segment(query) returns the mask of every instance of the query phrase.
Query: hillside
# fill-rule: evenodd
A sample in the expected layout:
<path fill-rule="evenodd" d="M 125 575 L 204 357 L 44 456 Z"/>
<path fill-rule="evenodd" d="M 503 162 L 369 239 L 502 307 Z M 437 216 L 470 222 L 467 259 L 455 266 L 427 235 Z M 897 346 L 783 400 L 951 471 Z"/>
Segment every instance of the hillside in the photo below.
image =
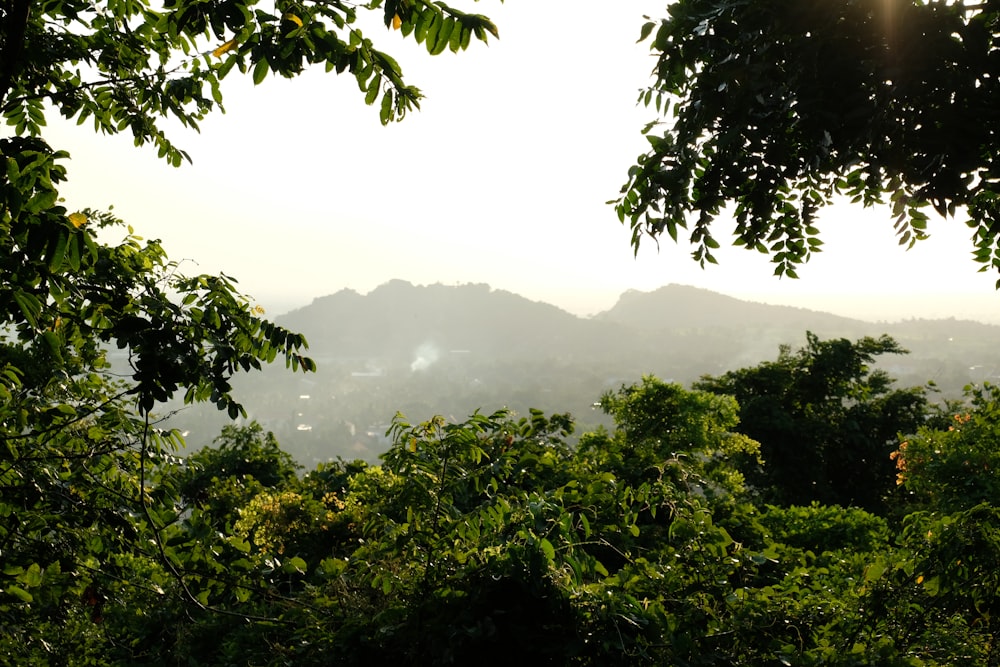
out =
<path fill-rule="evenodd" d="M 604 344 L 622 334 L 622 326 L 614 323 L 591 323 L 549 304 L 529 300 L 510 292 L 495 290 L 484 284 L 415 286 L 399 279 L 382 285 L 363 297 L 350 289 L 316 299 L 310 305 L 277 318 L 282 325 L 305 334 L 316 359 L 382 359 L 395 363 L 410 363 L 417 349 L 436 349 L 443 353 L 460 350 L 477 358 L 532 360 L 582 360 L 600 353 Z"/>
<path fill-rule="evenodd" d="M 700 330 L 705 329 L 803 331 L 809 329 L 818 332 L 854 331 L 871 325 L 864 322 L 823 312 L 786 306 L 778 306 L 745 301 L 697 287 L 671 284 L 650 292 L 631 290 L 624 293 L 612 308 L 595 316 L 595 320 L 613 322 L 649 332 L 666 329 Z"/>
<path fill-rule="evenodd" d="M 965 383 L 987 381 L 1000 375 L 1000 327 L 958 320 L 913 320 L 892 324 L 876 324 L 805 309 L 748 302 L 701 289 L 673 284 L 648 293 L 627 291 L 612 308 L 591 318 L 580 318 L 551 305 L 480 284 L 418 286 L 396 279 L 364 295 L 345 289 L 278 318 L 279 323 L 305 335 L 320 372 L 307 377 L 277 368 L 237 379 L 237 390 L 252 416 L 276 433 L 284 446 L 305 462 L 338 456 L 374 459 L 386 445 L 383 435 L 392 416 L 400 411 L 413 422 L 438 414 L 460 418 L 479 410 L 486 413 L 506 407 L 524 415 L 529 408 L 572 413 L 584 428 L 606 423 L 593 405 L 602 393 L 651 374 L 686 385 L 704 374 L 716 374 L 776 357 L 779 345 L 802 346 L 808 329 L 823 338 L 892 335 L 913 354 L 882 361 L 885 367 L 906 386 L 935 381 L 946 396 L 956 397 Z M 170 423 L 189 432 L 192 447 L 208 443 L 225 421 L 215 410 L 186 409 Z"/>

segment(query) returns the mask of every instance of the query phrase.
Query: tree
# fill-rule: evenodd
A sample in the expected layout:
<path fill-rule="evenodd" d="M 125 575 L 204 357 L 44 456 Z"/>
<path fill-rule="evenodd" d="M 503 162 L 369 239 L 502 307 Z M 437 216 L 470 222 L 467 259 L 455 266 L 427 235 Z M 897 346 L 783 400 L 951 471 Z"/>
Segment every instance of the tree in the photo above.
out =
<path fill-rule="evenodd" d="M 704 391 L 689 391 L 676 384 L 664 382 L 652 376 L 645 376 L 641 382 L 603 395 L 600 402 L 602 409 L 613 417 L 617 428 L 612 436 L 600 431 L 584 435 L 579 445 L 579 455 L 596 460 L 602 468 L 612 470 L 623 480 L 635 486 L 654 480 L 668 479 L 687 494 L 696 493 L 716 503 L 729 501 L 744 493 L 743 477 L 733 464 L 733 460 L 745 457 L 755 460 L 759 452 L 759 443 L 733 431 L 739 422 L 739 407 L 733 398 Z"/>
<path fill-rule="evenodd" d="M 96 344 L 109 342 L 129 351 L 138 406 L 145 413 L 183 387 L 187 401 L 210 400 L 236 416 L 242 409 L 231 395 L 229 381 L 234 372 L 257 367 L 283 353 L 290 366 L 312 369 L 312 362 L 299 354 L 305 339 L 263 320 L 227 276 L 182 277 L 156 241 L 141 245 L 132 233 L 116 248 L 97 242 L 95 229 L 124 224 L 109 213 L 86 210 L 71 213 L 59 204 L 58 186 L 66 178 L 65 153 L 53 150 L 40 138 L 48 106 L 81 123 L 92 116 L 96 130 L 109 134 L 130 129 L 137 145 L 152 143 L 175 166 L 188 156 L 170 142 L 157 124 L 167 117 L 193 127 L 222 100 L 220 81 L 236 67 L 261 81 L 269 71 L 291 77 L 313 63 L 354 75 L 370 104 L 382 95 L 380 118 L 387 123 L 419 104 L 419 91 L 403 83 L 399 66 L 391 57 L 377 50 L 356 26 L 359 8 L 352 3 L 310 2 L 277 6 L 275 15 L 256 8 L 253 1 L 216 4 L 171 0 L 160 10 L 144 2 L 92 2 L 69 0 L 40 4 L 15 0 L 0 10 L 0 113 L 18 136 L 0 139 L 4 168 L 0 176 L 0 244 L 5 263 L 0 268 L 1 324 L 17 332 L 18 346 L 44 345 L 61 364 L 72 346 L 78 368 L 99 367 L 104 363 Z M 430 53 L 466 48 L 473 35 L 484 41 L 497 30 L 488 19 L 436 3 L 375 0 L 359 9 L 382 12 L 385 24 L 426 44 Z"/>
<path fill-rule="evenodd" d="M 260 8 L 255 0 L 232 0 L 208 4 L 194 0 L 167 0 L 161 9 L 145 1 L 127 3 L 79 0 L 58 0 L 41 4 L 26 0 L 11 0 L 0 13 L 0 113 L 19 135 L 38 135 L 45 123 L 46 101 L 67 118 L 92 119 L 96 131 L 112 134 L 129 129 L 138 145 L 153 143 L 160 155 L 176 165 L 190 157 L 171 142 L 158 125 L 159 119 L 169 116 L 197 129 L 199 120 L 222 102 L 220 83 L 234 68 L 251 74 L 257 84 L 270 73 L 292 78 L 314 64 L 354 76 L 369 105 L 380 100 L 380 118 L 384 124 L 403 117 L 408 111 L 419 106 L 420 90 L 404 83 L 399 65 L 390 55 L 376 49 L 357 24 L 365 14 L 378 13 L 384 24 L 425 44 L 430 54 L 467 49 L 473 37 L 484 42 L 499 31 L 489 19 L 431 0 L 372 0 L 366 3 L 279 0 L 270 7 Z"/>
<path fill-rule="evenodd" d="M 296 478 L 297 466 L 289 454 L 281 450 L 273 434 L 264 432 L 256 421 L 246 426 L 226 425 L 212 444 L 192 453 L 173 467 L 161 466 L 159 484 L 162 489 L 172 489 L 177 501 L 184 509 L 197 508 L 212 515 L 211 519 L 219 530 L 225 530 L 227 525 L 234 522 L 233 513 L 262 489 L 279 488 Z"/>
<path fill-rule="evenodd" d="M 874 512 L 885 511 L 884 499 L 895 487 L 895 471 L 890 457 L 900 432 L 911 432 L 922 424 L 929 409 L 923 388 L 895 389 L 887 372 L 870 368 L 878 356 L 905 353 L 888 335 L 877 339 L 866 337 L 853 343 L 845 339 L 822 341 L 809 331 L 806 346 L 793 353 L 789 346 L 782 346 L 777 360 L 713 377 L 705 376 L 694 387 L 735 397 L 740 406 L 738 430 L 759 442 L 763 465 L 748 460 L 741 468 L 763 501 L 783 505 L 807 505 L 812 502 L 860 507 Z"/>
<path fill-rule="evenodd" d="M 180 277 L 157 243 L 142 245 L 132 236 L 116 246 L 97 243 L 95 229 L 111 216 L 87 212 L 88 223 L 75 224 L 57 204 L 53 182 L 63 173 L 52 162 L 53 156 L 36 142 L 11 139 L 4 146 L 24 148 L 17 156 L 5 152 L 6 180 L 0 183 L 3 266 L 0 291 L 5 342 L 0 351 L 0 532 L 6 566 L 12 572 L 33 572 L 28 589 L 4 576 L 0 614 L 25 628 L 27 640 L 12 642 L 18 661 L 58 662 L 62 651 L 71 656 L 77 648 L 45 642 L 41 624 L 79 615 L 80 599 L 92 600 L 96 620 L 101 601 L 123 581 L 145 581 L 147 577 L 133 577 L 123 562 L 151 558 L 150 544 L 166 554 L 161 535 L 173 518 L 154 509 L 148 490 L 152 467 L 181 443 L 176 434 L 159 431 L 153 412 L 157 403 L 181 390 L 188 401 L 210 401 L 236 417 L 243 410 L 230 389 L 234 373 L 258 367 L 282 354 L 291 366 L 312 369 L 314 364 L 300 353 L 306 342 L 299 336 L 265 321 L 224 276 Z M 109 343 L 127 351 L 131 374 L 127 382 L 118 379 L 106 360 Z"/>
<path fill-rule="evenodd" d="M 947 426 L 939 428 L 934 425 L 924 425 L 908 435 L 902 435 L 898 450 L 891 455 L 897 467 L 897 482 L 906 492 L 905 500 L 912 509 L 925 509 L 943 512 L 957 512 L 969 509 L 981 503 L 996 503 L 1000 495 L 1000 477 L 996 474 L 1000 466 L 1000 454 L 996 446 L 1000 433 L 1000 388 L 986 383 L 981 387 L 968 387 L 966 393 L 968 404 L 951 415 Z"/>
<path fill-rule="evenodd" d="M 790 4 L 772 0 L 683 0 L 670 5 L 667 18 L 644 24 L 641 34 L 657 57 L 653 83 L 639 98 L 668 119 L 649 123 L 644 130 L 651 147 L 631 169 L 616 205 L 619 217 L 631 225 L 633 246 L 638 247 L 643 235 L 678 237 L 679 228 L 688 229 L 697 262 L 713 262 L 720 235 L 714 228 L 720 216 L 735 217 L 734 244 L 771 255 L 776 274 L 795 277 L 795 267 L 821 248 L 816 214 L 840 194 L 867 205 L 889 202 L 901 246 L 926 238 L 927 207 L 950 217 L 964 209 L 973 232 L 976 262 L 1000 271 L 1000 159 L 998 155 L 1000 72 L 1000 5 L 991 1 L 975 3 L 914 0 L 839 0 L 832 2 Z"/>
<path fill-rule="evenodd" d="M 888 521 L 860 509 L 831 506 L 755 507 L 747 502 L 731 454 L 752 453 L 757 444 L 731 432 L 736 420 L 735 400 L 646 378 L 603 399 L 616 418 L 615 430 L 586 434 L 577 449 L 564 442 L 573 426 L 567 415 L 512 417 L 505 411 L 452 423 L 440 417 L 413 426 L 397 418 L 383 465 L 327 464 L 299 479 L 272 439 L 256 427 L 226 429 L 220 450 L 200 453 L 201 470 L 164 459 L 150 477 L 151 512 L 173 520 L 161 531 L 167 559 L 159 556 L 143 529 L 134 541 L 114 539 L 118 526 L 78 531 L 78 536 L 109 541 L 103 552 L 107 564 L 73 597 L 50 582 L 63 573 L 56 568 L 5 562 L 0 618 L 12 632 L 0 636 L 0 652 L 20 664 L 384 664 L 508 664 L 512 661 L 559 665 L 734 664 L 914 665 L 987 664 L 997 656 L 997 511 L 985 504 L 951 515 L 918 511 L 893 534 Z M 201 610 L 177 594 L 183 585 L 204 604 Z M 213 498 L 190 501 L 209 482 Z M 180 580 L 167 571 L 171 562 L 185 573 Z"/>
<path fill-rule="evenodd" d="M 126 225 L 107 211 L 67 211 L 58 197 L 68 155 L 49 146 L 42 137 L 47 112 L 55 111 L 106 134 L 130 131 L 137 145 L 150 144 L 174 166 L 189 158 L 160 128 L 165 118 L 193 127 L 222 102 L 221 81 L 236 68 L 260 82 L 269 72 L 291 77 L 313 64 L 353 75 L 369 105 L 378 101 L 383 124 L 400 118 L 419 104 L 420 91 L 404 83 L 397 62 L 376 48 L 357 26 L 362 15 L 376 13 L 386 26 L 425 44 L 430 52 L 457 51 L 498 31 L 488 19 L 433 1 L 279 2 L 262 10 L 253 0 L 167 0 L 161 7 L 145 1 L 12 0 L 0 5 L 0 115 L 15 134 L 0 139 L 0 524 L 5 571 L 0 580 L 0 624 L 21 627 L 24 635 L 3 644 L 4 655 L 24 664 L 63 663 L 87 642 L 46 643 L 44 631 L 89 605 L 95 612 L 107 596 L 158 574 L 173 577 L 173 586 L 157 583 L 147 602 L 169 590 L 200 610 L 223 598 L 218 566 L 203 533 L 171 543 L 179 518 L 175 507 L 150 495 L 153 469 L 181 444 L 179 435 L 157 429 L 156 405 L 180 392 L 186 402 L 211 402 L 234 418 L 246 414 L 232 390 L 232 376 L 281 358 L 294 370 L 314 371 L 303 337 L 267 321 L 228 275 L 183 276 L 157 241 L 142 242 L 130 229 L 118 245 L 98 240 L 99 230 Z M 118 348 L 127 360 L 125 376 L 108 364 L 108 350 Z"/>

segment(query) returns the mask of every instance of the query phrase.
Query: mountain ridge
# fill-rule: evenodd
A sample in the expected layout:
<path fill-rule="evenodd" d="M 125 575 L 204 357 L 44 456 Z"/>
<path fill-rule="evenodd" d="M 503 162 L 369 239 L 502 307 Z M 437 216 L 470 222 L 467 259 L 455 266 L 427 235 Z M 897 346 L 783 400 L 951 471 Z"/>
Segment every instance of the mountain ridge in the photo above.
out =
<path fill-rule="evenodd" d="M 767 304 L 741 299 L 698 287 L 671 283 L 651 291 L 626 290 L 611 308 L 595 315 L 594 319 L 613 319 L 620 322 L 627 321 L 634 326 L 654 326 L 658 324 L 649 314 L 656 314 L 648 307 L 659 305 L 670 308 L 672 312 L 679 313 L 689 326 L 719 326 L 732 322 L 735 316 L 753 325 L 781 320 L 791 322 L 811 318 L 815 321 L 842 325 L 863 323 L 867 321 L 833 314 L 818 310 L 792 306 Z"/>
<path fill-rule="evenodd" d="M 966 320 L 907 320 L 892 324 L 871 322 L 803 308 L 756 303 L 685 285 L 667 285 L 651 292 L 626 291 L 609 310 L 584 318 L 552 305 L 478 283 L 459 285 L 416 285 L 396 279 L 363 294 L 348 289 L 314 299 L 312 303 L 276 318 L 278 323 L 305 336 L 320 370 L 305 376 L 276 367 L 235 379 L 238 394 L 257 419 L 302 461 L 321 460 L 338 455 L 375 460 L 393 414 L 403 413 L 412 424 L 438 414 L 457 417 L 507 408 L 525 416 L 533 407 L 548 412 L 571 412 L 583 429 L 603 424 L 604 416 L 593 407 L 603 393 L 652 375 L 687 386 L 702 375 L 716 375 L 775 359 L 783 345 L 796 349 L 806 345 L 806 330 L 822 339 L 890 335 L 913 353 L 877 361 L 904 388 L 934 381 L 945 398 L 960 398 L 963 385 L 1000 379 L 1000 326 Z M 193 432 L 207 445 L 221 427 L 218 411 L 189 412 L 176 427 Z"/>
<path fill-rule="evenodd" d="M 543 301 L 537 301 L 482 283 L 417 285 L 399 279 L 389 281 L 364 294 L 348 289 L 314 299 L 312 303 L 276 318 L 280 324 L 305 335 L 315 356 L 322 358 L 397 358 L 420 346 L 433 345 L 445 350 L 469 350 L 484 358 L 552 359 L 567 360 L 608 359 L 617 363 L 664 356 L 657 349 L 683 341 L 701 348 L 694 360 L 707 363 L 706 373 L 731 369 L 727 364 L 746 364 L 773 357 L 781 344 L 803 345 L 808 330 L 823 338 L 889 334 L 905 345 L 909 340 L 922 349 L 959 338 L 971 345 L 974 338 L 982 338 L 981 352 L 995 341 L 1000 346 L 1000 325 L 961 319 L 913 319 L 896 322 L 874 322 L 801 307 L 754 302 L 687 285 L 669 284 L 652 291 L 626 290 L 611 308 L 585 318 Z M 627 340 L 632 349 L 619 345 Z"/>

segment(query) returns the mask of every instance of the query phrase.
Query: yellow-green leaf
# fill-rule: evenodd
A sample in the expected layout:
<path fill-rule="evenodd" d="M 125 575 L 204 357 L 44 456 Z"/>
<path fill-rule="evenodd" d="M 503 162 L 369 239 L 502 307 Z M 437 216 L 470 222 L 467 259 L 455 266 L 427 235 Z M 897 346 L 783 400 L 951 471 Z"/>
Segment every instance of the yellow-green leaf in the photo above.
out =
<path fill-rule="evenodd" d="M 216 57 L 220 57 L 224 54 L 233 49 L 238 43 L 237 39 L 234 38 L 226 42 L 215 49 L 211 54 Z"/>
<path fill-rule="evenodd" d="M 555 557 L 555 551 L 553 545 L 545 538 L 541 538 L 539 545 L 541 549 L 547 560 L 552 561 Z"/>
<path fill-rule="evenodd" d="M 18 598 L 25 603 L 31 603 L 33 600 L 33 596 L 27 591 L 15 585 L 11 585 L 7 587 L 6 592 Z"/>
<path fill-rule="evenodd" d="M 374 77 L 370 83 L 369 88 L 365 96 L 365 103 L 369 105 L 373 104 L 377 97 L 380 89 L 380 81 L 378 77 Z"/>

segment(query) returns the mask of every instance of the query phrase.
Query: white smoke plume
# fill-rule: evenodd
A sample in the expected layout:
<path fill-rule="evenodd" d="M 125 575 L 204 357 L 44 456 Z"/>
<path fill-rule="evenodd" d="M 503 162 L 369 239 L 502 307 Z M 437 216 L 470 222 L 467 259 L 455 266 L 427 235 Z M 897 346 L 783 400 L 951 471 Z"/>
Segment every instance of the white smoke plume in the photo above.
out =
<path fill-rule="evenodd" d="M 439 348 L 431 343 L 424 343 L 419 346 L 415 352 L 415 358 L 410 366 L 412 372 L 425 370 L 438 361 L 440 354 Z"/>

